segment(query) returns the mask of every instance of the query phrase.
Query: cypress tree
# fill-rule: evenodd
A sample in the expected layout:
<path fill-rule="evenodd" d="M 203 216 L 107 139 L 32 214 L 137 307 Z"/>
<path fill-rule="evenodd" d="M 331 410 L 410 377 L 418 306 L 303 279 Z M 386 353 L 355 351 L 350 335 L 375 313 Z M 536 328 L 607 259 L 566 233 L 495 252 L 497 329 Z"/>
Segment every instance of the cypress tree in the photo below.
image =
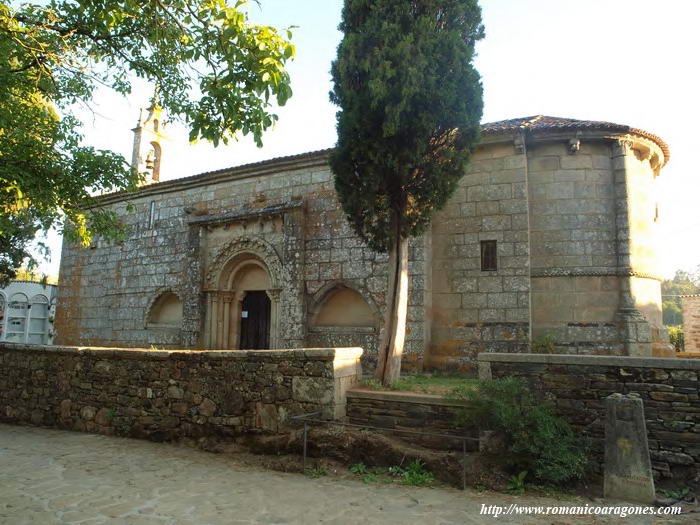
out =
<path fill-rule="evenodd" d="M 329 159 L 341 205 L 355 232 L 374 250 L 389 253 L 388 290 L 385 321 L 379 348 L 377 377 L 388 385 L 399 378 L 405 332 L 408 297 L 408 238 L 425 233 L 435 212 L 442 208 L 455 190 L 478 140 L 483 103 L 480 76 L 472 64 L 476 42 L 484 36 L 480 7 L 475 0 L 346 0 L 339 28 L 344 34 L 331 70 L 334 83 L 330 98 L 340 109 L 337 114 L 338 143 Z"/>

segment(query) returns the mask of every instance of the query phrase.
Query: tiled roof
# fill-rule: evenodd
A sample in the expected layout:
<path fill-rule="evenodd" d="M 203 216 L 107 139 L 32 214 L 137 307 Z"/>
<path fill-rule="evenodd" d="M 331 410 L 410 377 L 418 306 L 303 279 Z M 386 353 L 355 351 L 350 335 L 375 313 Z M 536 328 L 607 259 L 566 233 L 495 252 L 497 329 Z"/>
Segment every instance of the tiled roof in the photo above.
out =
<path fill-rule="evenodd" d="M 628 126 L 608 122 L 584 120 L 537 115 L 533 116 L 511 119 L 482 124 L 481 128 L 482 134 L 487 135 L 505 134 L 520 130 L 528 130 L 536 132 L 583 129 L 590 130 L 604 130 L 608 131 L 635 134 L 649 139 L 656 143 L 664 151 L 665 163 L 669 160 L 670 154 L 667 144 L 657 136 L 642 130 Z M 231 172 L 243 172 L 253 169 L 263 168 L 282 162 L 287 162 L 325 156 L 333 150 L 329 148 L 292 155 L 277 157 L 257 162 L 225 168 L 161 182 L 145 186 L 141 190 L 152 189 L 156 190 L 218 175 L 222 175 Z M 98 202 L 117 197 L 129 192 L 123 191 L 103 195 L 97 198 Z"/>
<path fill-rule="evenodd" d="M 666 164 L 671 155 L 667 144 L 659 137 L 643 130 L 624 125 L 601 121 L 581 120 L 540 115 L 511 119 L 482 124 L 482 135 L 496 135 L 521 130 L 528 130 L 532 132 L 582 129 L 589 130 L 601 130 L 634 134 L 644 137 L 656 143 L 663 151 Z"/>

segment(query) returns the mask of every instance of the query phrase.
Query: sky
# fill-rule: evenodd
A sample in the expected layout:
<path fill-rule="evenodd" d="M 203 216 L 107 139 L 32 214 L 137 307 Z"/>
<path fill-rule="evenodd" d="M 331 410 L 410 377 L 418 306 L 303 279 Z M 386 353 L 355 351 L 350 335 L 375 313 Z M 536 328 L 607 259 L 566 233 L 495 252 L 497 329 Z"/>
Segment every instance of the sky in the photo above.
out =
<path fill-rule="evenodd" d="M 696 57 L 700 44 L 697 22 L 700 17 L 700 3 L 696 0 L 585 0 L 481 0 L 486 36 L 478 45 L 475 65 L 482 76 L 484 88 L 484 122 L 541 114 L 553 116 L 607 121 L 634 126 L 658 135 L 670 145 L 671 158 L 660 177 L 660 268 L 664 277 L 671 277 L 677 269 L 695 269 L 700 263 L 700 171 L 695 152 L 700 118 L 700 83 Z M 289 67 L 294 96 L 284 107 L 276 109 L 280 121 L 263 136 L 264 148 L 257 148 L 250 137 L 215 148 L 207 143 L 188 144 L 186 129 L 174 123 L 165 129 L 171 140 L 163 144 L 162 181 L 286 155 L 332 147 L 335 141 L 335 108 L 327 98 L 331 87 L 330 66 L 342 36 L 338 29 L 343 0 L 260 0 L 260 6 L 250 5 L 251 18 L 258 23 L 284 28 L 292 26 L 297 55 Z M 141 107 L 147 106 L 153 87 L 139 82 L 128 98 L 103 90 L 95 96 L 95 113 L 82 115 L 87 144 L 119 152 L 130 160 L 134 127 Z M 40 271 L 56 276 L 60 259 L 60 237 L 50 233 L 48 240 L 53 257 L 40 265 Z"/>

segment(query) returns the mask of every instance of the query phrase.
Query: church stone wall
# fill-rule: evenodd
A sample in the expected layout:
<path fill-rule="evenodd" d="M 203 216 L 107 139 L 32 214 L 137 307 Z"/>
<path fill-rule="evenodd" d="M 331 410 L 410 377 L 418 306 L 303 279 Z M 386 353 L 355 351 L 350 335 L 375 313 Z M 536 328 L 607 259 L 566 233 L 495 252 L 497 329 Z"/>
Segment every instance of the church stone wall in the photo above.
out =
<path fill-rule="evenodd" d="M 456 192 L 447 205 L 434 219 L 432 230 L 433 259 L 432 264 L 432 338 L 427 359 L 428 365 L 440 368 L 474 369 L 477 354 L 482 351 L 502 351 L 525 350 L 529 334 L 529 306 L 530 296 L 528 230 L 526 183 L 526 156 L 508 144 L 486 144 L 476 152 Z M 497 240 L 498 271 L 481 271 L 481 241 Z"/>
<path fill-rule="evenodd" d="M 615 319 L 619 304 L 619 287 L 617 246 L 616 207 L 610 142 L 580 142 L 574 151 L 566 141 L 554 143 L 536 143 L 528 148 L 528 169 L 532 262 L 532 299 L 533 337 L 535 341 L 547 339 L 556 341 L 557 350 L 566 353 L 595 353 L 618 354 L 623 352 Z"/>
<path fill-rule="evenodd" d="M 128 200 L 136 209 L 128 213 L 125 202 L 109 196 L 104 204 L 112 207 L 132 229 L 129 238 L 120 244 L 97 240 L 88 250 L 64 241 L 61 269 L 60 302 L 57 314 L 58 343 L 62 344 L 132 347 L 151 345 L 161 348 L 202 348 L 206 346 L 208 276 L 219 271 L 216 255 L 237 239 L 251 239 L 272 248 L 283 269 L 279 303 L 277 347 L 326 346 L 363 346 L 365 366 L 371 369 L 376 359 L 376 348 L 385 302 L 387 255 L 374 253 L 351 231 L 337 200 L 325 153 L 245 170 L 234 176 L 212 176 L 198 184 L 174 181 L 144 188 Z M 373 331 L 352 330 L 307 332 L 307 310 L 321 289 L 337 283 L 348 285 L 361 294 L 377 313 L 377 325 Z M 425 238 L 410 243 L 410 313 L 406 351 L 407 366 L 420 366 L 426 333 L 425 324 Z M 179 330 L 147 328 L 148 309 L 162 292 L 175 292 L 184 302 L 183 329 Z"/>
<path fill-rule="evenodd" d="M 654 279 L 655 183 L 662 151 L 641 137 L 565 130 L 537 134 L 519 130 L 509 135 L 486 135 L 449 203 L 436 215 L 429 232 L 409 244 L 409 307 L 403 370 L 429 367 L 474 370 L 479 352 L 525 352 L 532 342 L 553 340 L 555 353 L 650 355 L 653 345 L 664 344 L 658 281 Z M 237 295 L 230 281 L 238 254 L 247 253 L 270 273 L 271 345 L 276 348 L 360 346 L 365 349 L 363 365 L 366 372 L 373 370 L 386 306 L 387 255 L 373 252 L 353 233 L 338 203 L 326 152 L 315 152 L 147 186 L 132 195 L 103 196 L 102 204 L 115 210 L 132 229 L 129 238 L 118 244 L 97 240 L 88 250 L 64 243 L 56 327 L 58 343 L 102 346 L 217 349 L 236 348 Z M 361 296 L 375 317 L 375 323 L 314 326 L 313 319 L 329 295 L 347 287 Z M 175 293 L 183 305 L 182 328 L 148 325 L 148 312 L 162 293 Z M 497 242 L 497 270 L 482 270 L 481 241 Z M 128 212 L 127 200 L 136 208 Z"/>

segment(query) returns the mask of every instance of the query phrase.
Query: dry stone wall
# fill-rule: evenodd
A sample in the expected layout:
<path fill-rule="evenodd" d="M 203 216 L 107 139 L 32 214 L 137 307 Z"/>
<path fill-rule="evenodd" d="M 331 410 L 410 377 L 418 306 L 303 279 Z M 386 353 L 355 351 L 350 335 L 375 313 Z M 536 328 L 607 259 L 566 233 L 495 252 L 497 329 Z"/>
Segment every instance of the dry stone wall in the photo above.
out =
<path fill-rule="evenodd" d="M 257 431 L 277 432 L 287 425 L 289 416 L 320 411 L 328 417 L 343 417 L 345 413 L 345 391 L 356 383 L 361 372 L 359 362 L 362 349 L 352 348 L 260 351 L 156 351 L 129 349 L 59 347 L 13 344 L 0 344 L 0 422 L 51 426 L 75 430 L 162 440 L 206 437 L 229 437 Z"/>
<path fill-rule="evenodd" d="M 557 411 L 579 430 L 591 438 L 597 468 L 601 469 L 604 447 L 605 398 L 614 393 L 637 393 L 643 401 L 651 460 L 655 478 L 693 479 L 700 471 L 700 361 L 690 359 L 528 354 L 483 354 L 479 356 L 481 378 L 521 377 L 527 381 L 533 389 L 556 406 Z"/>
<path fill-rule="evenodd" d="M 390 391 L 382 392 L 354 389 L 347 392 L 347 416 L 350 423 L 384 428 L 402 431 L 442 434 L 442 436 L 428 436 L 398 432 L 394 435 L 408 441 L 439 449 L 462 450 L 462 440 L 443 436 L 456 436 L 473 438 L 464 442 L 467 450 L 478 450 L 478 430 L 475 425 L 465 426 L 457 423 L 456 410 L 469 410 L 465 403 L 449 401 L 439 396 Z"/>

